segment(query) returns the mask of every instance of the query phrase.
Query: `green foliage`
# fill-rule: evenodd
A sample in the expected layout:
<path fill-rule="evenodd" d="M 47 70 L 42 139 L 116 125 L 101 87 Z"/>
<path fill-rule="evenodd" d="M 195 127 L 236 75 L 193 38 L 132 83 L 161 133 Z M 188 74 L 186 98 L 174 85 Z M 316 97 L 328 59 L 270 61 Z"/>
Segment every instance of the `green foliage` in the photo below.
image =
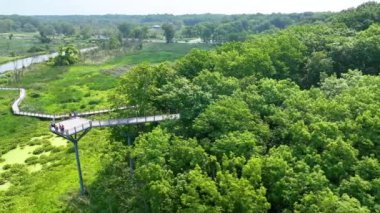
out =
<path fill-rule="evenodd" d="M 208 70 L 212 71 L 214 68 L 215 64 L 214 59 L 214 55 L 208 51 L 206 51 L 198 49 L 193 49 L 185 56 L 179 60 L 178 61 L 176 65 L 176 70 L 178 70 L 178 73 L 188 78 L 192 78 L 198 75 L 198 73 L 205 69 Z"/>
<path fill-rule="evenodd" d="M 277 80 L 268 79 L 245 81 L 249 86 L 237 87 L 233 82 L 238 78 L 224 77 L 219 72 L 203 70 L 189 80 L 183 77 L 174 77 L 178 73 L 174 72 L 166 78 L 173 79 L 160 84 L 150 83 L 161 96 L 152 99 L 152 103 L 158 104 L 165 100 L 169 106 L 178 106 L 181 110 L 182 122 L 189 122 L 191 127 L 178 123 L 172 131 L 185 136 L 195 134 L 198 142 L 203 148 L 191 149 L 198 144 L 193 139 L 188 147 L 189 140 L 168 139 L 157 136 L 146 141 L 144 146 L 138 145 L 139 153 L 154 153 L 155 157 L 137 157 L 138 161 L 144 160 L 144 165 L 154 162 L 171 171 L 174 181 L 189 171 L 193 171 L 198 163 L 200 171 L 216 181 L 218 193 L 209 191 L 213 196 L 213 202 L 220 203 L 223 209 L 250 209 L 242 203 L 233 201 L 234 192 L 245 193 L 245 190 L 235 190 L 229 183 L 236 187 L 241 184 L 248 190 L 243 197 L 250 199 L 250 193 L 263 187 L 266 199 L 274 211 L 299 210 L 310 207 L 310 211 L 362 211 L 375 210 L 376 193 L 372 187 L 372 180 L 377 177 L 378 161 L 371 158 L 360 160 L 358 156 L 367 156 L 371 153 L 377 156 L 374 148 L 368 154 L 362 143 L 364 138 L 374 147 L 377 135 L 376 130 L 371 128 L 376 126 L 376 116 L 363 118 L 369 113 L 379 113 L 373 110 L 372 105 L 378 106 L 378 86 L 378 77 L 364 76 L 359 72 L 351 71 L 339 79 L 335 77 L 326 78 L 321 87 L 303 91 L 295 84 L 288 80 Z M 186 203 L 177 203 L 174 209 L 193 204 L 199 211 L 210 210 L 207 202 L 200 203 L 199 195 L 192 192 L 190 197 L 184 196 Z M 315 202 L 315 207 L 304 203 L 325 190 L 340 190 L 341 194 L 328 194 L 337 204 L 332 203 L 328 200 Z M 366 98 L 354 92 L 368 87 L 373 84 L 372 90 L 365 90 Z M 366 178 L 359 182 L 351 178 L 356 173 Z M 367 124 L 364 133 L 357 125 L 361 122 L 372 123 Z M 186 146 L 177 147 L 175 141 Z M 174 188 L 169 190 L 173 193 L 180 189 Z M 267 205 L 263 202 L 260 206 L 266 209 Z M 223 180 L 223 186 L 219 185 L 218 180 Z M 145 72 L 153 68 L 146 67 Z M 176 153 L 174 159 L 170 153 Z M 148 71 L 144 76 L 151 76 Z M 288 145 L 276 147 L 279 144 Z"/>
<path fill-rule="evenodd" d="M 221 159 L 223 155 L 227 155 L 228 157 L 239 156 L 249 159 L 253 156 L 262 154 L 265 150 L 262 144 L 259 143 L 256 136 L 250 132 L 246 131 L 247 132 L 233 132 L 226 135 L 216 140 L 212 147 L 211 152 L 220 159 Z"/>
<path fill-rule="evenodd" d="M 179 177 L 180 188 L 182 188 L 180 199 L 182 207 L 181 211 L 186 212 L 219 212 L 222 210 L 221 206 L 214 204 L 220 203 L 221 197 L 216 184 L 213 180 L 203 173 L 199 167 L 198 167 L 186 174 Z"/>
<path fill-rule="evenodd" d="M 315 213 L 319 212 L 330 213 L 336 212 L 343 213 L 352 213 L 356 212 L 365 213 L 371 212 L 366 208 L 360 206 L 360 202 L 357 200 L 348 196 L 347 194 L 340 196 L 335 195 L 334 193 L 327 189 L 314 193 L 313 192 L 308 194 L 303 197 L 300 203 L 295 204 L 295 212 L 310 212 Z"/>
<path fill-rule="evenodd" d="M 371 194 L 370 192 L 372 187 L 370 182 L 362 179 L 360 176 L 354 176 L 342 181 L 339 187 L 339 192 L 342 194 L 348 194 L 360 201 L 361 204 L 365 206 L 369 207 L 374 211 L 375 211 L 374 198 Z"/>
<path fill-rule="evenodd" d="M 80 51 L 73 45 L 69 45 L 64 47 L 63 46 L 59 48 L 58 54 L 59 55 L 54 58 L 54 65 L 57 66 L 64 66 L 71 65 L 77 63 L 80 59 Z"/>
<path fill-rule="evenodd" d="M 376 41 L 377 24 L 364 31 L 357 33 L 338 23 L 298 26 L 276 32 L 253 36 L 248 41 L 223 44 L 213 51 L 194 50 L 173 65 L 140 65 L 126 75 L 118 89 L 118 103 L 143 104 L 143 110 L 152 112 L 165 110 L 180 111 L 181 117 L 177 123 L 166 123 L 149 133 L 142 134 L 136 141 L 136 171 L 143 170 L 145 175 L 131 185 L 146 187 L 133 197 L 141 201 L 143 196 L 151 196 L 152 203 L 147 203 L 143 210 L 159 209 L 164 211 L 164 207 L 155 202 L 167 203 L 168 211 L 209 211 L 248 212 L 252 209 L 261 212 L 361 212 L 378 211 L 378 197 L 379 113 L 380 77 L 362 74 L 377 74 L 378 63 L 373 55 L 377 50 Z M 202 27 L 203 39 L 210 41 L 216 30 L 212 24 Z M 150 186 L 159 186 L 163 189 L 155 194 L 151 192 Z M 363 51 L 368 49 L 370 54 L 363 57 Z M 133 206 L 138 206 L 138 202 L 133 202 Z M 274 19 L 273 23 L 282 24 Z M 354 68 L 363 69 L 363 73 Z"/>
<path fill-rule="evenodd" d="M 219 43 L 247 38 L 247 32 L 266 32 L 259 35 L 248 36 L 248 40 L 224 44 L 212 51 L 195 50 L 175 63 L 140 64 L 131 68 L 126 64 L 135 64 L 145 61 L 154 63 L 177 58 L 192 47 L 181 44 L 147 44 L 143 49 L 115 59 L 97 67 L 83 65 L 63 68 L 46 68 L 37 73 L 29 72 L 22 85 L 30 86 L 38 98 L 26 99 L 29 108 L 47 104 L 49 110 L 92 107 L 96 104 L 104 105 L 108 96 L 113 106 L 138 105 L 138 109 L 117 113 L 118 117 L 179 112 L 182 117 L 177 121 L 140 125 L 133 127 L 115 127 L 112 131 L 112 144 L 103 143 L 111 134 L 102 130 L 90 134 L 89 143 L 82 150 L 86 167 L 89 197 L 80 199 L 73 193 L 69 193 L 76 173 L 72 149 L 56 148 L 42 141 L 34 153 L 51 152 L 44 155 L 27 159 L 28 164 L 40 163 L 50 169 L 29 176 L 25 165 L 9 165 L 1 177 L 15 184 L 12 193 L 1 193 L 0 200 L 8 211 L 24 211 L 37 201 L 38 211 L 72 211 L 151 212 L 378 212 L 380 199 L 379 161 L 380 121 L 380 85 L 378 53 L 380 49 L 378 43 L 379 26 L 371 22 L 377 22 L 377 3 L 367 3 L 352 11 L 343 12 L 335 17 L 331 14 L 303 14 L 260 16 L 236 16 L 223 19 L 195 20 L 187 17 L 187 36 L 199 36 L 206 42 Z M 46 123 L 26 118 L 12 118 L 9 111 L 10 93 L 6 93 L 5 100 L 1 99 L 2 126 L 0 134 L 7 136 L 1 142 L 1 152 L 4 153 L 15 147 L 13 136 L 20 142 L 33 131 L 46 131 Z M 141 40 L 146 37 L 146 26 L 139 26 L 125 35 Z M 146 16 L 144 22 L 149 23 L 157 18 L 173 24 L 173 30 L 179 29 L 181 24 L 165 16 Z M 320 20 L 333 22 L 298 26 L 278 31 L 298 22 L 302 19 L 305 24 Z M 132 146 L 125 146 L 126 131 L 135 138 Z M 110 36 L 108 45 L 122 43 L 121 37 L 115 34 L 114 41 Z M 116 86 L 116 76 L 122 75 L 120 82 Z M 45 33 L 55 34 L 56 28 Z M 125 74 L 118 67 L 124 65 Z"/>
<path fill-rule="evenodd" d="M 163 24 L 161 28 L 164 30 L 165 40 L 166 38 L 166 43 L 172 43 L 173 41 L 174 36 L 175 34 L 175 30 L 173 26 L 174 25 L 168 24 Z"/>
<path fill-rule="evenodd" d="M 358 30 L 362 30 L 366 29 L 373 23 L 379 23 L 380 21 L 379 16 L 378 16 L 380 12 L 380 6 L 378 2 L 372 1 L 373 2 L 368 2 L 363 4 L 356 8 L 352 8 L 341 13 L 336 15 L 334 18 L 336 22 L 342 22 L 346 24 L 348 26 L 354 29 Z"/>
<path fill-rule="evenodd" d="M 25 163 L 29 165 L 34 164 L 36 164 L 38 161 L 38 157 L 36 156 L 32 156 L 28 158 L 25 160 Z"/>
<path fill-rule="evenodd" d="M 264 187 L 261 187 L 256 189 L 252 186 L 248 180 L 244 178 L 238 179 L 232 175 L 227 173 L 218 173 L 217 180 L 221 194 L 221 204 L 223 211 L 228 212 L 266 212 L 270 209 L 270 204 L 265 197 L 266 191 Z"/>
<path fill-rule="evenodd" d="M 380 176 L 380 165 L 378 161 L 378 159 L 371 157 L 365 157 L 365 158 L 358 162 L 358 163 L 356 166 L 355 170 L 360 177 L 366 180 L 372 180 Z"/>
<path fill-rule="evenodd" d="M 227 97 L 229 98 L 224 98 L 209 106 L 194 122 L 194 129 L 198 132 L 198 136 L 203 137 L 208 137 L 214 139 L 219 137 L 229 132 L 235 131 L 239 131 L 250 130 L 258 134 L 265 136 L 268 130 L 266 125 L 262 124 L 262 122 L 258 116 L 251 113 L 246 103 L 240 100 L 233 98 Z"/>
<path fill-rule="evenodd" d="M 132 31 L 132 27 L 134 27 L 130 24 L 125 22 L 126 23 L 122 23 L 117 26 L 120 32 L 122 33 L 123 37 L 128 38 L 130 35 Z"/>

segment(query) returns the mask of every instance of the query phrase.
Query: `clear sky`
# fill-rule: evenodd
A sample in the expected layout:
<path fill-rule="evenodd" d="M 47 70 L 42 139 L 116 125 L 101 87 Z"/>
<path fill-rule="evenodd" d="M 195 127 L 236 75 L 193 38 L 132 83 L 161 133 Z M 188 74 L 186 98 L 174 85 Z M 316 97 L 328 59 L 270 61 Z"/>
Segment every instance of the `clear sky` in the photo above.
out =
<path fill-rule="evenodd" d="M 76 14 L 80 15 L 101 14 L 158 14 L 167 13 L 172 14 L 217 13 L 230 14 L 253 13 L 267 13 L 280 12 L 284 13 L 314 11 L 338 11 L 352 7 L 355 7 L 369 0 L 0 0 L 0 15 L 16 14 L 25 15 L 72 15 Z"/>

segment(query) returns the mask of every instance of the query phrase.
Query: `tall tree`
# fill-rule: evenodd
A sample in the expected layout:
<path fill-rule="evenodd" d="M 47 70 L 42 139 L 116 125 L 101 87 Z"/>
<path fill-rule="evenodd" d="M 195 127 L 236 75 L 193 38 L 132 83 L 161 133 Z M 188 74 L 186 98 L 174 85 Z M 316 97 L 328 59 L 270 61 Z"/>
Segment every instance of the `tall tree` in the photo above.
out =
<path fill-rule="evenodd" d="M 123 23 L 118 25 L 117 27 L 120 32 L 124 38 L 128 38 L 132 32 L 133 26 L 133 25 L 126 22 Z"/>
<path fill-rule="evenodd" d="M 172 43 L 173 41 L 173 39 L 175 34 L 175 30 L 173 25 L 171 24 L 167 24 L 167 23 L 162 25 L 162 29 L 164 30 L 165 40 L 166 38 L 166 43 Z"/>

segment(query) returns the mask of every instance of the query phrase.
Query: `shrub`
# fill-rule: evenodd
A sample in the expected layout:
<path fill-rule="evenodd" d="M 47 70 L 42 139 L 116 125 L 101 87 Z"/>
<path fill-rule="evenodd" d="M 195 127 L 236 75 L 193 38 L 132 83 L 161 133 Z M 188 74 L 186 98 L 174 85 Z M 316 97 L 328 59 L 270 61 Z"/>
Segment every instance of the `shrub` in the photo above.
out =
<path fill-rule="evenodd" d="M 6 183 L 7 182 L 6 179 L 5 179 L 1 177 L 0 178 L 0 185 L 2 185 Z"/>
<path fill-rule="evenodd" d="M 32 156 L 28 158 L 25 160 L 26 165 L 27 164 L 28 165 L 32 165 L 38 163 L 38 159 L 40 159 L 36 156 Z"/>
<path fill-rule="evenodd" d="M 31 140 L 26 144 L 30 146 L 40 145 L 41 144 L 41 140 Z"/>
<path fill-rule="evenodd" d="M 91 105 L 96 105 L 100 103 L 102 101 L 100 100 L 90 100 L 88 104 Z"/>
<path fill-rule="evenodd" d="M 31 93 L 30 97 L 31 96 L 33 98 L 39 98 L 40 96 L 40 94 L 36 93 Z"/>
<path fill-rule="evenodd" d="M 7 164 L 3 166 L 3 170 L 7 170 L 11 168 L 11 165 L 9 164 Z"/>
<path fill-rule="evenodd" d="M 57 147 L 53 147 L 55 148 L 51 149 L 52 154 L 53 153 L 57 153 L 61 151 L 61 148 Z"/>
<path fill-rule="evenodd" d="M 49 144 L 44 144 L 43 149 L 45 152 L 48 152 L 54 149 L 56 147 L 52 146 L 49 142 Z"/>
<path fill-rule="evenodd" d="M 38 155 L 44 152 L 45 151 L 44 147 L 38 147 L 40 148 L 36 148 L 33 152 L 34 155 Z"/>
<path fill-rule="evenodd" d="M 28 53 L 32 53 L 41 52 L 45 51 L 45 48 L 38 46 L 33 46 L 28 50 L 27 51 Z"/>
<path fill-rule="evenodd" d="M 69 45 L 65 47 L 60 47 L 58 52 L 58 56 L 54 58 L 54 65 L 57 66 L 65 66 L 74 64 L 78 62 L 79 62 L 80 56 L 80 52 L 78 48 L 73 45 Z"/>

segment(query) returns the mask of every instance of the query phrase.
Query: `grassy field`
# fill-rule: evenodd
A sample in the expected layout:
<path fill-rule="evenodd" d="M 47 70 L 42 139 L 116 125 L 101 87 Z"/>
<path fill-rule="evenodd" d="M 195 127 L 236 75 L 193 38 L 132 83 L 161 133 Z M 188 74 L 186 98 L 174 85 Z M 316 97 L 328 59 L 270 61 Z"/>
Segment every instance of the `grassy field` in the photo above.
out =
<path fill-rule="evenodd" d="M 143 62 L 156 63 L 168 60 L 174 60 L 184 55 L 193 48 L 207 47 L 208 46 L 184 44 L 158 44 L 148 43 L 142 50 L 133 52 L 113 59 L 104 64 L 98 65 L 89 65 L 83 64 L 70 67 L 54 67 L 44 64 L 33 66 L 19 84 L 12 84 L 8 86 L 26 87 L 28 94 L 21 108 L 28 111 L 56 113 L 67 113 L 73 111 L 87 111 L 111 107 L 107 99 L 114 93 L 112 89 L 116 86 L 118 76 L 129 69 L 134 65 Z"/>
<path fill-rule="evenodd" d="M 53 38 L 51 43 L 47 44 L 42 44 L 38 39 L 38 33 L 13 33 L 12 39 L 9 38 L 10 33 L 0 33 L 0 64 L 5 63 L 9 61 L 37 54 L 52 52 L 56 52 L 59 46 L 62 45 L 71 43 L 75 44 L 80 47 L 92 46 L 87 41 L 78 39 L 74 37 L 57 37 Z M 33 47 L 39 49 L 44 50 L 42 51 L 34 52 L 29 50 Z"/>
<path fill-rule="evenodd" d="M 37 36 L 37 33 L 16 33 L 12 34 L 14 35 L 12 39 L 10 41 L 9 37 L 9 33 L 2 33 L 4 34 L 0 34 L 0 47 L 1 49 L 0 56 L 4 57 L 14 57 L 10 55 L 18 56 L 27 54 L 27 52 L 32 46 L 39 45 L 39 41 L 34 37 Z"/>
<path fill-rule="evenodd" d="M 77 197 L 79 186 L 74 154 L 72 145 L 59 142 L 59 139 L 48 132 L 49 121 L 42 121 L 38 119 L 11 115 L 10 105 L 19 93 L 15 91 L 0 91 L 0 206 L 0 212 L 56 212 L 63 211 L 73 197 Z M 102 108 L 110 106 L 108 100 L 118 81 L 118 76 L 137 63 L 144 62 L 156 63 L 167 60 L 174 60 L 184 55 L 192 48 L 203 46 L 184 44 L 146 44 L 142 50 L 133 52 L 110 60 L 106 63 L 99 65 L 91 65 L 81 64 L 69 67 L 53 67 L 46 64 L 34 65 L 25 75 L 19 84 L 7 83 L 6 75 L 2 76 L 1 86 L 24 86 L 27 90 L 27 97 L 22 105 L 24 109 L 54 113 L 58 112 L 83 111 Z M 93 129 L 80 143 L 80 153 L 85 184 L 89 185 L 98 178 L 97 176 L 102 169 L 112 162 L 109 153 L 118 143 L 109 141 L 110 129 Z M 13 152 L 14 157 L 8 155 Z"/>

